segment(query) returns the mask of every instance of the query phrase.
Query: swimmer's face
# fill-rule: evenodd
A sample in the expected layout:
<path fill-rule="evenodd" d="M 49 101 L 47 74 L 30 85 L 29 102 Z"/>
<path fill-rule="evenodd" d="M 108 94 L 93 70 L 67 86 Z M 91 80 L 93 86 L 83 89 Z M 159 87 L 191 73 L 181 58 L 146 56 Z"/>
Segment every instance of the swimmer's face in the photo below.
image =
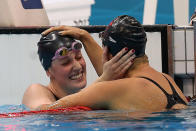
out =
<path fill-rule="evenodd" d="M 54 80 L 55 80 L 62 88 L 63 86 L 65 91 L 75 93 L 73 92 L 78 92 L 78 91 L 86 86 L 86 64 L 84 59 L 82 55 L 80 50 L 78 51 L 69 51 L 67 55 L 64 58 L 58 59 L 53 60 L 51 66 L 48 71 L 50 75 L 50 78 Z"/>

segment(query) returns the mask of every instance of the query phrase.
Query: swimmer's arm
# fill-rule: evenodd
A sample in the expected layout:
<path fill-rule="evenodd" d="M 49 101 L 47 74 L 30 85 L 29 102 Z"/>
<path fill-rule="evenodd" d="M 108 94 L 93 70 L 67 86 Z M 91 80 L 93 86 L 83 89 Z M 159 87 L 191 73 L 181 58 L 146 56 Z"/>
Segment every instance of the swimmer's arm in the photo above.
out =
<path fill-rule="evenodd" d="M 47 88 L 42 86 L 43 85 L 37 84 L 32 84 L 32 85 L 28 87 L 24 94 L 23 98 L 22 103 L 23 104 L 29 108 L 32 109 L 32 110 L 37 108 L 42 105 L 54 103 L 52 102 L 56 101 L 53 95 Z"/>
<path fill-rule="evenodd" d="M 83 44 L 86 52 L 88 56 L 96 71 L 98 75 L 98 76 L 102 76 L 101 75 L 103 72 L 103 70 L 102 57 L 103 51 L 102 49 L 98 44 L 89 33 L 85 31 L 85 33 L 83 33 L 81 40 L 81 41 Z"/>
<path fill-rule="evenodd" d="M 36 109 L 39 110 L 43 110 L 54 109 L 70 107 L 77 106 L 84 106 L 88 107 L 92 109 L 110 109 L 110 105 L 112 104 L 114 99 L 119 97 L 119 95 L 122 95 L 122 86 L 121 88 L 117 87 L 119 85 L 113 86 L 115 85 L 110 82 L 101 82 L 93 84 L 92 85 L 86 88 L 85 88 L 79 92 L 68 96 L 66 96 L 55 102 L 49 105 L 43 105 Z"/>

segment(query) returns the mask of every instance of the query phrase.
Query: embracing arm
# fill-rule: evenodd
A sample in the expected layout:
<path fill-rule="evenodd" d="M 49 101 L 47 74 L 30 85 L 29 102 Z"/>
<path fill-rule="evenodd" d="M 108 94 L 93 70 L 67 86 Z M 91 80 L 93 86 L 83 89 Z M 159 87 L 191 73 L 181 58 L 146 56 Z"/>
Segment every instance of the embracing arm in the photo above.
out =
<path fill-rule="evenodd" d="M 102 76 L 101 75 L 103 72 L 103 70 L 102 57 L 103 51 L 102 49 L 98 44 L 87 31 L 85 34 L 84 32 L 83 38 L 81 40 L 84 45 L 84 47 L 87 53 L 89 58 L 90 58 L 91 62 L 93 65 L 98 75 L 98 76 Z"/>
<path fill-rule="evenodd" d="M 108 82 L 101 82 L 95 83 L 77 93 L 70 95 L 66 96 L 51 104 L 45 105 L 40 106 L 37 110 L 43 110 L 54 109 L 70 107 L 77 106 L 84 106 L 89 107 L 93 109 L 110 109 L 110 106 L 114 97 L 118 97 L 119 91 L 120 87 L 119 89 L 117 86 L 114 87 L 112 83 L 107 81 Z M 112 88 L 114 89 L 111 89 Z"/>
<path fill-rule="evenodd" d="M 156 108 L 156 105 L 152 107 L 152 103 L 151 101 L 147 101 L 147 99 L 150 99 L 154 100 L 154 96 L 153 99 L 152 98 L 152 92 L 147 91 L 146 88 L 147 87 L 146 82 L 141 79 L 135 78 L 125 78 L 123 79 L 116 80 L 110 81 L 106 81 L 94 83 L 91 85 L 83 89 L 79 92 L 68 96 L 66 96 L 57 101 L 53 103 L 48 105 L 44 105 L 39 107 L 38 110 L 44 110 L 62 108 L 78 106 L 85 106 L 90 108 L 94 110 L 99 110 L 97 109 L 104 110 L 102 109 L 113 110 L 135 110 L 139 109 L 140 110 L 144 108 L 149 108 L 144 106 L 148 105 L 150 109 L 151 107 Z"/>

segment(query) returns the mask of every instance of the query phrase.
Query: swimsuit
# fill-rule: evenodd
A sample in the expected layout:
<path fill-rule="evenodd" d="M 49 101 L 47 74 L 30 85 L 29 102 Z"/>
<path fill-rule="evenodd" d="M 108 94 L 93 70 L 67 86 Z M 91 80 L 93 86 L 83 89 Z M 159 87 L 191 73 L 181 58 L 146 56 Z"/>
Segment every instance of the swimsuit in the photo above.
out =
<path fill-rule="evenodd" d="M 158 83 L 151 79 L 146 77 L 140 77 L 138 78 L 143 78 L 148 80 L 155 84 L 155 85 L 159 87 L 166 96 L 168 104 L 167 102 L 167 104 L 166 109 L 170 109 L 176 104 L 182 104 L 187 105 L 185 101 L 179 96 L 174 87 L 168 79 L 163 75 L 167 80 L 172 90 L 173 94 L 168 94 Z"/>
<path fill-rule="evenodd" d="M 53 94 L 57 102 L 58 99 L 59 101 L 59 98 L 54 94 Z"/>

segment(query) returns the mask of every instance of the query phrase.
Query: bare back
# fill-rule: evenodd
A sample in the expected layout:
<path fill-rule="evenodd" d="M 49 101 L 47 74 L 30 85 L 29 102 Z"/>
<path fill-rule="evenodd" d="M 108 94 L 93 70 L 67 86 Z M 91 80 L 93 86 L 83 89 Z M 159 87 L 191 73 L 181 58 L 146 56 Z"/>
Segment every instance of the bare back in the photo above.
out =
<path fill-rule="evenodd" d="M 171 77 L 165 74 L 160 73 L 155 70 L 151 68 L 149 68 L 149 70 L 138 75 L 134 76 L 130 78 L 123 79 L 119 81 L 121 84 L 121 88 L 122 86 L 126 87 L 126 91 L 125 91 L 123 96 L 119 100 L 121 101 L 116 101 L 113 107 L 110 108 L 116 108 L 116 109 L 124 107 L 127 110 L 131 109 L 132 110 L 146 110 L 157 111 L 167 109 L 181 109 L 186 107 L 187 103 L 187 101 L 185 97 L 174 81 Z M 117 104 L 120 103 L 122 104 Z"/>

